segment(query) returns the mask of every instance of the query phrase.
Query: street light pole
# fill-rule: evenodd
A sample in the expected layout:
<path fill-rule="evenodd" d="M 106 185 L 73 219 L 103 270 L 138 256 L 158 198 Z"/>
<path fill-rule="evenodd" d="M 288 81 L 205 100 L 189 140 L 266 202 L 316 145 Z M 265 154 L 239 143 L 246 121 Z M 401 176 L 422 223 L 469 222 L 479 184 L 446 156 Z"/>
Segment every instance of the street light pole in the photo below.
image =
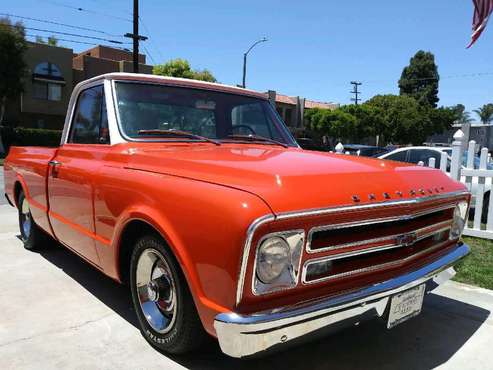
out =
<path fill-rule="evenodd" d="M 250 48 L 244 53 L 243 57 L 243 72 L 242 87 L 245 88 L 246 86 L 246 72 L 247 58 L 248 54 L 257 44 L 268 41 L 269 40 L 265 37 L 263 37 L 263 38 L 259 40 L 252 44 Z"/>

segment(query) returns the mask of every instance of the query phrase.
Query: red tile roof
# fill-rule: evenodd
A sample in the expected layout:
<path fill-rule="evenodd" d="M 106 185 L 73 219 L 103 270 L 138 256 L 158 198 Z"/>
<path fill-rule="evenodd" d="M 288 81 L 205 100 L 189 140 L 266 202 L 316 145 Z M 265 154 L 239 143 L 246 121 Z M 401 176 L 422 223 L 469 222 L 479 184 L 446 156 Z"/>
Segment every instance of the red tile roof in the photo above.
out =
<path fill-rule="evenodd" d="M 321 102 L 305 99 L 305 109 L 317 108 L 326 109 L 333 109 L 338 108 L 339 104 L 328 102 Z M 297 97 L 293 97 L 277 93 L 276 94 L 276 103 L 279 103 L 292 105 L 296 105 L 297 101 Z"/>

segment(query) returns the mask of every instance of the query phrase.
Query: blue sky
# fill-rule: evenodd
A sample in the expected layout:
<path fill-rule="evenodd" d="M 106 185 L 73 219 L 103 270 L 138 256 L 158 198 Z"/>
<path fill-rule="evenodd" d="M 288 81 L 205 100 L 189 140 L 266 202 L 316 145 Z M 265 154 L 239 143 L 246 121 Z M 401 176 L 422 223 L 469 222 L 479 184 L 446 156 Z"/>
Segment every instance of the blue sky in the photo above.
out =
<path fill-rule="evenodd" d="M 200 1 L 184 0 L 176 1 L 140 0 L 141 16 L 146 27 L 140 31 L 151 39 L 145 44 L 156 63 L 178 57 L 187 58 L 195 68 L 208 68 L 222 83 L 233 84 L 241 83 L 242 55 L 252 42 L 265 35 L 270 40 L 256 47 L 249 56 L 247 87 L 262 91 L 273 89 L 283 94 L 304 96 L 314 100 L 350 103 L 350 80 L 361 80 L 364 101 L 376 94 L 398 93 L 397 81 L 403 68 L 418 49 L 434 52 L 442 79 L 440 83 L 440 105 L 464 104 L 469 111 L 493 100 L 493 23 L 471 49 L 465 49 L 471 34 L 472 0 L 424 0 L 404 1 L 388 0 L 320 1 L 262 0 L 236 1 L 216 0 Z M 121 34 L 131 31 L 131 23 L 100 14 L 104 13 L 123 18 L 130 17 L 133 2 L 129 0 L 84 1 L 64 0 L 18 0 L 14 2 L 3 2 L 2 11 L 15 14 L 52 20 L 106 31 L 113 34 Z M 61 27 L 26 21 L 27 26 L 72 32 Z M 81 51 L 88 46 L 62 41 L 62 45 Z M 70 9 L 72 5 L 99 12 L 95 14 Z"/>

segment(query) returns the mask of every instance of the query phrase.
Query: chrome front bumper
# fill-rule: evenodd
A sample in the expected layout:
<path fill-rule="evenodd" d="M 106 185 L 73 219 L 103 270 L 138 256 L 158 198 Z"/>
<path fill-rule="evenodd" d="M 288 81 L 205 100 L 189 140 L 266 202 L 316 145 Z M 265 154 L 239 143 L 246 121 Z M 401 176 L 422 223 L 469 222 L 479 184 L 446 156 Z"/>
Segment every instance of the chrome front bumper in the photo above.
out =
<path fill-rule="evenodd" d="M 419 269 L 377 284 L 344 294 L 302 305 L 290 306 L 248 315 L 237 314 L 233 312 L 220 314 L 215 317 L 214 325 L 221 349 L 227 355 L 238 358 L 248 356 L 285 345 L 286 343 L 356 324 L 365 319 L 384 316 L 391 296 L 397 293 L 425 283 L 427 293 L 454 276 L 455 272 L 452 266 L 469 253 L 469 246 L 460 242 L 454 249 L 435 261 Z"/>

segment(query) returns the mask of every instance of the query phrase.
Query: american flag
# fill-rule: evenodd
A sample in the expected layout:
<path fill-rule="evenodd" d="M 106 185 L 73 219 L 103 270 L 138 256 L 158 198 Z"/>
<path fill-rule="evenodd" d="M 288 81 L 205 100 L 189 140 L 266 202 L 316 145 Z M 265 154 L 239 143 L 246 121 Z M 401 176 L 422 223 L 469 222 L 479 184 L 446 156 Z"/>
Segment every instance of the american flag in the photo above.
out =
<path fill-rule="evenodd" d="M 487 24 L 489 17 L 493 10 L 493 0 L 473 0 L 474 5 L 475 9 L 474 12 L 472 32 L 471 41 L 467 48 L 471 47 L 476 41 L 479 37 L 485 28 Z"/>

